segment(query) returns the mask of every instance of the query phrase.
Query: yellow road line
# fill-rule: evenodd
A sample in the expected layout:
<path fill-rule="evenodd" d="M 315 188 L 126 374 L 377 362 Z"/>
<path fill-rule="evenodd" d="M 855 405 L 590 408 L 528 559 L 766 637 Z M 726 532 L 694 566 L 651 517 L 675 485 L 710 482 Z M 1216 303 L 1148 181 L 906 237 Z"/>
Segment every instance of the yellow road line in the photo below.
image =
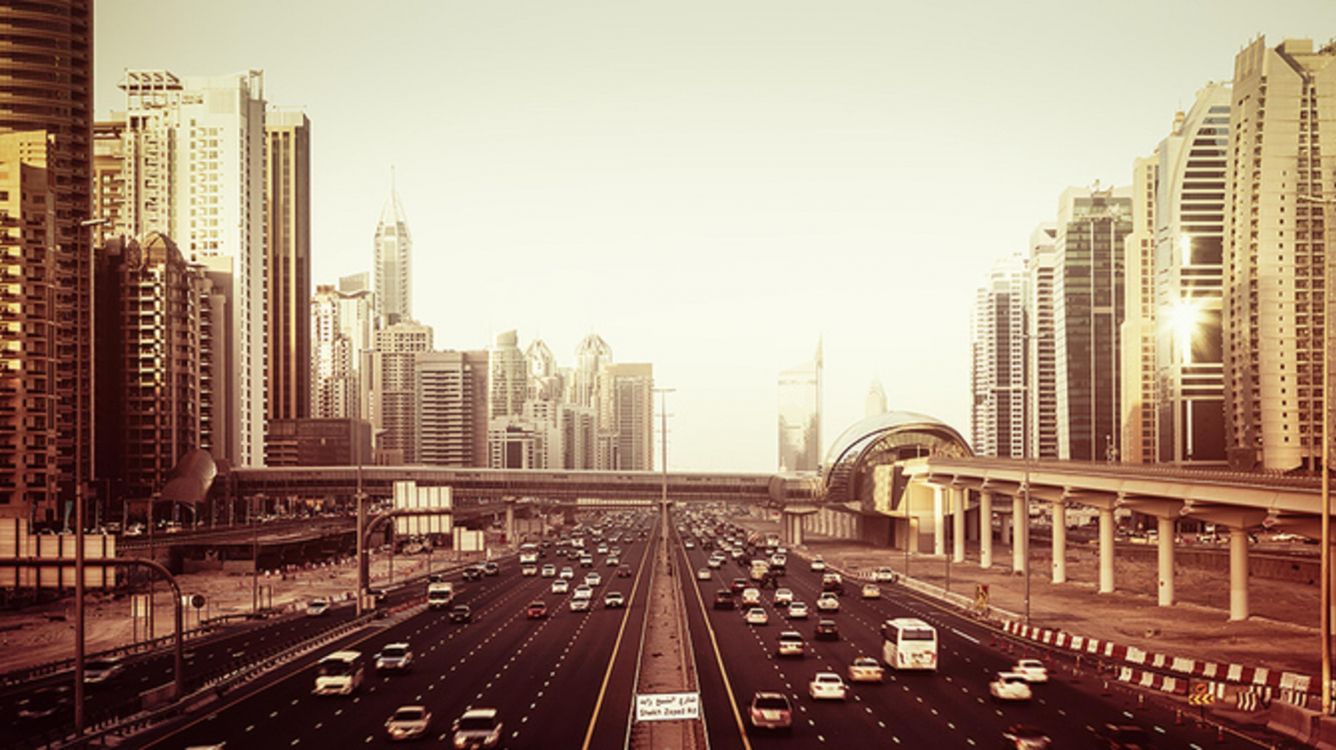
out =
<path fill-rule="evenodd" d="M 620 625 L 612 654 L 609 660 L 582 746 L 582 750 L 589 750 L 593 734 L 605 695 L 620 647 L 628 620 L 633 608 L 636 594 L 644 569 L 645 564 L 651 556 L 651 549 L 660 542 L 656 539 L 647 545 L 638 568 L 624 616 Z M 644 616 L 648 616 L 649 604 L 647 600 Z"/>
<path fill-rule="evenodd" d="M 748 739 L 745 728 L 718 645 L 715 633 L 710 623 L 708 613 L 705 607 L 698 582 L 693 579 L 688 579 L 695 594 L 710 640 L 717 664 L 719 668 L 742 744 L 745 750 L 752 750 Z M 685 564 L 684 571 L 692 571 L 691 562 L 684 546 L 679 545 L 679 550 L 683 557 Z"/>

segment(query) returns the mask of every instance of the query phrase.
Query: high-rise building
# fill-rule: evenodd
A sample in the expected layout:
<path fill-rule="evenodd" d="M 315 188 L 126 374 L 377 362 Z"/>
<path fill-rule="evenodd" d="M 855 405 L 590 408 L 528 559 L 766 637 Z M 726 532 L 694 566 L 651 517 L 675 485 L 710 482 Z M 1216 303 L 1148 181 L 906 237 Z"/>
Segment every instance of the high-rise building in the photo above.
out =
<path fill-rule="evenodd" d="M 602 366 L 598 387 L 601 397 L 600 409 L 602 468 L 617 470 L 638 470 L 647 471 L 655 469 L 654 454 L 653 369 L 650 363 L 609 363 Z"/>
<path fill-rule="evenodd" d="M 1124 319 L 1120 330 L 1121 362 L 1120 386 L 1121 414 L 1121 460 L 1126 463 L 1147 463 L 1156 461 L 1156 303 L 1155 298 L 1156 206 L 1159 154 L 1134 160 L 1131 192 L 1132 230 L 1124 239 L 1125 281 Z"/>
<path fill-rule="evenodd" d="M 191 450 L 212 445 L 211 424 L 205 420 L 215 378 L 211 318 L 211 298 L 216 292 L 204 268 L 187 264 L 174 242 L 155 232 L 140 240 L 114 238 L 98 251 L 96 284 L 96 327 L 97 475 L 111 493 L 101 518 L 122 516 L 116 502 L 147 499 L 160 490 L 178 461 Z"/>
<path fill-rule="evenodd" d="M 823 363 L 822 345 L 819 341 L 814 358 L 809 362 L 781 372 L 778 379 L 778 463 L 781 472 L 817 471 L 822 460 L 821 425 L 821 411 L 822 395 L 821 382 Z"/>
<path fill-rule="evenodd" d="M 369 400 L 369 353 L 373 347 L 378 317 L 376 302 L 370 272 L 363 272 L 341 277 L 337 285 L 340 298 L 340 312 L 339 317 L 341 329 L 349 338 L 351 344 L 350 355 L 354 376 L 357 413 L 360 418 L 367 418 L 371 411 Z"/>
<path fill-rule="evenodd" d="M 989 456 L 1024 457 L 1026 386 L 1025 336 L 1026 316 L 1026 261 L 1023 253 L 1016 253 L 996 262 L 985 285 L 978 290 L 973 319 L 972 342 L 972 440 L 975 453 Z"/>
<path fill-rule="evenodd" d="M 1092 188 L 1068 188 L 1060 199 L 1055 243 L 1054 312 L 1058 458 L 1068 460 L 1117 460 L 1121 435 L 1119 331 L 1124 317 L 1124 239 L 1131 230 L 1131 188 L 1102 189 L 1097 185 Z"/>
<path fill-rule="evenodd" d="M 611 362 L 613 355 L 610 347 L 599 335 L 591 333 L 583 339 L 577 348 L 577 363 L 569 384 L 570 392 L 566 400 L 574 404 L 597 409 L 599 397 L 597 391 L 599 374 L 604 364 Z"/>
<path fill-rule="evenodd" d="M 27 518 L 31 521 L 67 521 L 75 500 L 93 480 L 93 407 L 91 289 L 93 231 L 80 224 L 91 217 L 92 47 L 92 3 L 87 0 L 0 0 L 0 118 L 0 244 L 0 268 L 8 282 L 0 288 L 0 309 L 7 310 L 0 334 L 4 376 L 0 377 L 0 516 Z"/>
<path fill-rule="evenodd" d="M 383 455 L 389 454 L 400 457 L 404 463 L 415 463 L 417 411 L 416 355 L 432 350 L 432 328 L 412 321 L 401 321 L 379 331 L 376 336 L 376 345 L 370 356 L 371 420 L 376 450 Z"/>
<path fill-rule="evenodd" d="M 411 271 L 412 241 L 405 214 L 392 178 L 390 195 L 382 209 L 375 232 L 374 242 L 375 297 L 379 310 L 380 320 L 379 327 L 384 328 L 401 321 L 411 320 Z"/>
<path fill-rule="evenodd" d="M 310 371 L 312 415 L 317 418 L 342 418 L 357 417 L 359 412 L 358 384 L 351 337 L 346 333 L 342 318 L 344 312 L 343 295 L 329 285 L 318 285 L 310 304 L 311 324 L 311 350 Z"/>
<path fill-rule="evenodd" d="M 128 193 L 125 165 L 125 120 L 123 112 L 113 119 L 94 123 L 93 132 L 93 168 L 92 196 L 94 216 L 105 220 L 100 229 L 100 234 L 105 237 L 131 236 L 126 209 Z"/>
<path fill-rule="evenodd" d="M 1026 355 L 1027 367 L 1026 393 L 1028 409 L 1027 456 L 1038 458 L 1058 458 L 1058 442 L 1055 339 L 1056 341 L 1054 282 L 1056 270 L 1056 224 L 1046 223 L 1038 226 L 1032 233 L 1029 245 Z"/>
<path fill-rule="evenodd" d="M 884 389 L 880 380 L 874 377 L 869 387 L 869 390 L 865 398 L 865 404 L 864 417 L 870 417 L 880 416 L 888 412 L 887 398 Z"/>
<path fill-rule="evenodd" d="M 434 351 L 416 354 L 415 363 L 417 414 L 415 456 L 417 463 L 444 466 L 467 467 L 485 467 L 489 465 L 488 429 L 489 420 L 487 412 L 489 356 L 487 351 Z"/>
<path fill-rule="evenodd" d="M 489 354 L 488 365 L 489 369 L 488 378 L 489 395 L 488 400 L 488 414 L 491 419 L 499 419 L 522 416 L 523 408 L 527 393 L 527 373 L 529 365 L 523 352 L 519 349 L 516 331 L 512 330 L 497 334 Z"/>
<path fill-rule="evenodd" d="M 275 420 L 270 423 L 266 438 L 266 466 L 349 466 L 372 462 L 371 432 L 369 423 L 364 420 L 349 418 L 306 418 L 290 420 Z"/>
<path fill-rule="evenodd" d="M 1336 43 L 1315 51 L 1311 40 L 1286 40 L 1271 49 L 1260 36 L 1236 55 L 1232 90 L 1223 252 L 1224 260 L 1223 352 L 1229 464 L 1238 468 L 1284 470 L 1315 468 L 1323 453 L 1321 445 L 1323 354 L 1326 348 L 1324 265 L 1330 207 L 1314 201 L 1330 201 L 1336 194 L 1336 174 L 1329 145 L 1324 152 L 1321 135 L 1336 136 L 1336 110 L 1330 105 L 1336 86 Z"/>
<path fill-rule="evenodd" d="M 301 419 L 311 415 L 310 266 L 310 122 L 304 113 L 297 111 L 270 111 L 265 114 L 266 158 L 265 197 L 268 311 L 267 354 L 267 416 L 269 420 Z"/>
<path fill-rule="evenodd" d="M 1175 118 L 1172 133 L 1159 145 L 1159 180 L 1156 206 L 1155 297 L 1156 327 L 1155 367 L 1157 419 L 1155 445 L 1158 461 L 1178 463 L 1224 463 L 1226 455 L 1222 325 L 1223 286 L 1222 281 L 1225 187 L 1228 160 L 1230 93 L 1228 84 L 1211 83 L 1199 91 L 1189 112 Z"/>
<path fill-rule="evenodd" d="M 124 223 L 136 237 L 157 231 L 174 238 L 189 263 L 203 262 L 210 258 L 226 258 L 230 263 L 234 298 L 229 305 L 232 317 L 226 328 L 234 368 L 226 418 L 236 425 L 227 444 L 213 454 L 241 466 L 263 465 L 267 367 L 267 259 L 265 249 L 265 104 L 262 72 L 254 71 L 217 77 L 181 79 L 164 70 L 128 70 L 120 87 L 126 92 Z M 208 266 L 221 271 L 223 263 L 210 260 Z"/>

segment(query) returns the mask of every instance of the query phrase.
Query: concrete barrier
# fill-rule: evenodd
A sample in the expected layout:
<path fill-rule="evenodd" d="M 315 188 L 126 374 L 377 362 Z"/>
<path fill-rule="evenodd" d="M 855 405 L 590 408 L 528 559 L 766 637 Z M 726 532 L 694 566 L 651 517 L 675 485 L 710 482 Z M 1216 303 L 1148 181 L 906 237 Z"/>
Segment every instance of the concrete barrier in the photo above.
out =
<path fill-rule="evenodd" d="M 1304 744 L 1313 744 L 1319 737 L 1320 712 L 1310 710 L 1282 702 L 1273 702 L 1268 712 L 1267 729 L 1291 737 Z"/>

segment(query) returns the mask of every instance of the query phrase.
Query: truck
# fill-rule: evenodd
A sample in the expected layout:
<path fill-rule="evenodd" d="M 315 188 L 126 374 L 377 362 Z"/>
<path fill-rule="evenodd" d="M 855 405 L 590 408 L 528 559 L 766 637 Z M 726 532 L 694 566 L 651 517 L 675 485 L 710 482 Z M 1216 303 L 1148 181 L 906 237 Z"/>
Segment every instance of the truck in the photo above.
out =
<path fill-rule="evenodd" d="M 442 609 L 447 607 L 453 602 L 454 585 L 450 582 L 433 582 L 428 585 L 427 596 L 428 605 L 430 609 Z"/>

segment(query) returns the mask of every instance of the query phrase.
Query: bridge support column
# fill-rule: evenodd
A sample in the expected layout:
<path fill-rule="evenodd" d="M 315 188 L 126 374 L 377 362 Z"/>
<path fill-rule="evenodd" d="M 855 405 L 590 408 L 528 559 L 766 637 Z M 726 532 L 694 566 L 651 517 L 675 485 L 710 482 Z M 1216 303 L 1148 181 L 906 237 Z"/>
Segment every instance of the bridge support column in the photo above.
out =
<path fill-rule="evenodd" d="M 1115 532 L 1115 526 L 1114 511 L 1112 507 L 1099 509 L 1099 593 L 1113 593 L 1115 584 L 1114 574 Z"/>
<path fill-rule="evenodd" d="M 789 533 L 789 544 L 793 546 L 803 545 L 803 516 L 799 515 L 788 515 Z"/>
<path fill-rule="evenodd" d="M 980 568 L 987 569 L 992 566 L 992 503 L 993 497 L 991 492 L 985 490 L 980 492 L 979 521 Z"/>
<path fill-rule="evenodd" d="M 1003 545 L 1011 545 L 1012 541 L 1014 526 L 1012 516 L 1003 514 L 1000 518 L 1001 529 L 1000 530 L 1000 540 Z"/>
<path fill-rule="evenodd" d="M 507 544 L 514 544 L 516 540 L 515 509 L 513 502 L 507 502 L 505 509 L 504 527 Z"/>
<path fill-rule="evenodd" d="M 1229 553 L 1230 567 L 1230 621 L 1246 620 L 1250 616 L 1248 582 L 1249 577 L 1248 558 L 1248 534 L 1246 529 L 1241 527 L 1230 527 Z"/>
<path fill-rule="evenodd" d="M 1012 496 L 1012 533 L 1013 573 L 1024 573 L 1026 569 L 1029 518 L 1026 516 L 1025 503 L 1020 493 Z"/>
<path fill-rule="evenodd" d="M 945 555 L 945 545 L 944 488 L 935 484 L 933 488 L 934 496 L 934 502 L 933 511 L 934 515 L 933 544 L 933 554 L 939 556 Z"/>
<path fill-rule="evenodd" d="M 1052 504 L 1052 583 L 1065 583 L 1067 579 L 1065 560 L 1067 543 L 1066 502 L 1059 501 Z"/>
<path fill-rule="evenodd" d="M 965 559 L 965 508 L 967 496 L 967 490 L 954 486 L 951 490 L 952 496 L 952 507 L 953 515 L 952 519 L 953 539 L 952 561 L 956 563 L 963 563 Z"/>
<path fill-rule="evenodd" d="M 1168 517 L 1157 517 L 1158 579 L 1158 606 L 1165 607 L 1173 606 L 1175 602 L 1174 562 L 1175 558 L 1175 520 Z"/>

